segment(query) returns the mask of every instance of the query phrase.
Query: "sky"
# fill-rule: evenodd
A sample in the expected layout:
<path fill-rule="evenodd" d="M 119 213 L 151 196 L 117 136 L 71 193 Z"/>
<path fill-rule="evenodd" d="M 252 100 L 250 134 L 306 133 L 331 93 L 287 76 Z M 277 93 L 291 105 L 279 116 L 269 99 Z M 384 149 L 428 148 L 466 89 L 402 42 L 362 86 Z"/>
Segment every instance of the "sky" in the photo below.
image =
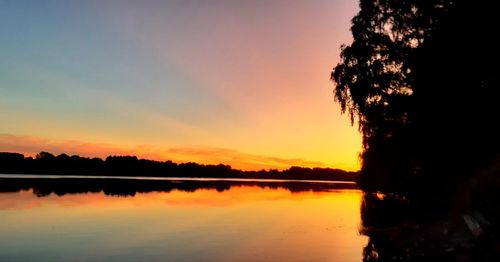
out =
<path fill-rule="evenodd" d="M 237 1 L 233 0 L 193 1 L 128 1 L 124 0 L 38 1 L 0 0 L 0 133 L 0 151 L 10 151 L 33 155 L 43 150 L 58 154 L 63 152 L 85 156 L 132 155 L 156 160 L 193 161 L 206 164 L 224 163 L 244 170 L 283 169 L 294 165 L 310 167 L 330 167 L 358 171 L 361 135 L 347 116 L 340 113 L 339 105 L 333 99 L 334 84 L 329 80 L 330 72 L 340 59 L 340 45 L 351 43 L 350 20 L 358 10 L 357 0 L 301 0 Z"/>

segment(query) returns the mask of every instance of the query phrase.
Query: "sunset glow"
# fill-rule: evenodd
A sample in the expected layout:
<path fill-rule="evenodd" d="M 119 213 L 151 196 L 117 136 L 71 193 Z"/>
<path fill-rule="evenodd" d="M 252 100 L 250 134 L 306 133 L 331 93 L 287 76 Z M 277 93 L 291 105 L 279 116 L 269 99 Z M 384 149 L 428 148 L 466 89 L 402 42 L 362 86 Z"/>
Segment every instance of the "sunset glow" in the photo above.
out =
<path fill-rule="evenodd" d="M 282 1 L 80 1 L 76 2 L 58 1 L 6 1 L 0 3 L 0 118 L 0 151 L 10 151 L 33 155 L 42 150 L 53 152 L 104 157 L 111 154 L 131 154 L 146 158 L 181 162 L 192 161 L 212 164 L 225 163 L 237 168 L 251 170 L 276 168 L 283 169 L 293 165 L 312 167 L 332 167 L 353 170 L 359 170 L 358 154 L 361 150 L 361 138 L 356 126 L 352 127 L 347 116 L 340 114 L 339 106 L 333 100 L 333 84 L 329 79 L 330 70 L 339 62 L 340 44 L 351 42 L 350 20 L 358 10 L 356 1 Z"/>
<path fill-rule="evenodd" d="M 47 242 L 56 244 L 45 249 L 57 248 L 61 253 L 86 251 L 82 256 L 88 260 L 95 260 L 96 256 L 112 256 L 117 249 L 131 261 L 138 261 L 137 256 L 148 256 L 148 260 L 189 261 L 248 261 L 248 257 L 256 261 L 292 261 L 307 256 L 307 261 L 326 261 L 330 260 L 359 261 L 368 238 L 357 233 L 360 222 L 359 209 L 362 193 L 357 190 L 322 192 L 291 192 L 283 188 L 274 189 L 251 186 L 237 186 L 220 193 L 214 189 L 202 189 L 191 192 L 182 191 L 139 193 L 132 197 L 107 196 L 102 193 L 51 195 L 39 198 L 30 191 L 0 194 L 0 210 L 3 214 L 4 223 L 12 226 L 0 228 L 0 246 L 4 252 L 11 253 L 16 250 L 21 239 L 42 239 L 40 246 Z M 79 236 L 82 240 L 76 244 L 71 236 Z M 143 252 L 136 252 L 137 248 L 142 248 Z M 197 258 L 202 253 L 203 259 Z M 36 246 L 30 250 L 38 250 Z"/>

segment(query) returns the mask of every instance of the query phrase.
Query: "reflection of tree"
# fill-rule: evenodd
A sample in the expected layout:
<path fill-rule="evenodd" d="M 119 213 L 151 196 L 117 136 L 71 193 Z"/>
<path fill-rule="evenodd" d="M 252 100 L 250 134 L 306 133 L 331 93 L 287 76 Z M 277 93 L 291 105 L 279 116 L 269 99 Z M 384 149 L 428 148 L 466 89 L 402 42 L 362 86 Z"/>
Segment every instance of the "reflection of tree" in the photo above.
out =
<path fill-rule="evenodd" d="M 497 261 L 500 254 L 498 247 L 499 243 L 494 227 L 482 228 L 488 231 L 480 236 L 474 236 L 467 228 L 460 217 L 455 217 L 439 202 L 433 207 L 426 208 L 421 206 L 424 201 L 410 201 L 395 194 L 384 195 L 380 194 L 365 193 L 361 207 L 362 233 L 368 236 L 369 240 L 363 251 L 363 261 Z M 443 207 L 442 212 L 436 212 L 437 206 Z M 424 202 L 431 204 L 433 199 L 429 199 Z M 479 218 L 477 214 L 471 215 Z"/>
<path fill-rule="evenodd" d="M 498 96 L 498 82 L 497 66 L 487 62 L 498 61 L 498 49 L 488 37 L 496 30 L 494 20 L 494 4 L 488 1 L 473 1 L 429 0 L 360 0 L 360 13 L 352 20 L 353 43 L 342 48 L 342 60 L 335 68 L 331 77 L 336 83 L 335 98 L 340 104 L 343 112 L 348 112 L 352 119 L 358 118 L 364 146 L 361 185 L 365 188 L 403 191 L 418 176 L 453 174 L 468 173 L 498 152 L 498 128 L 492 119 L 497 119 L 499 111 L 495 101 Z M 459 161 L 463 166 L 450 165 Z"/>
<path fill-rule="evenodd" d="M 358 187 L 353 184 L 317 183 L 285 182 L 257 182 L 250 180 L 246 181 L 207 181 L 187 180 L 181 181 L 129 179 L 96 179 L 88 178 L 84 179 L 64 178 L 53 179 L 37 178 L 0 178 L 0 193 L 5 192 L 18 192 L 22 190 L 32 190 L 35 195 L 42 197 L 54 194 L 61 196 L 67 194 L 97 193 L 102 192 L 107 195 L 116 196 L 133 196 L 138 193 L 157 192 L 168 192 L 175 190 L 189 192 L 193 192 L 200 189 L 214 189 L 220 192 L 228 190 L 233 186 L 257 186 L 263 188 L 270 188 L 274 189 L 281 188 L 286 189 L 292 192 L 315 191 L 313 192 L 329 191 L 339 189 L 353 189 Z"/>
<path fill-rule="evenodd" d="M 369 236 L 369 240 L 363 251 L 363 261 L 411 261 L 410 256 L 415 254 L 410 251 L 411 247 L 415 245 L 414 241 L 417 241 L 415 232 L 410 232 L 412 227 L 412 212 L 409 203 L 395 195 L 387 195 L 364 193 L 361 209 L 362 227 L 362 233 Z"/>

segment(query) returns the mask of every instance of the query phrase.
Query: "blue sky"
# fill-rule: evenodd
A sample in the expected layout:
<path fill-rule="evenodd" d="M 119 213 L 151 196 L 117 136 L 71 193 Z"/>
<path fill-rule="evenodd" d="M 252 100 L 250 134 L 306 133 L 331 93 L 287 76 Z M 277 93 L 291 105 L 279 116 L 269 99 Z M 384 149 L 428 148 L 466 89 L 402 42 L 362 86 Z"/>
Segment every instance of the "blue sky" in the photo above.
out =
<path fill-rule="evenodd" d="M 17 136 L 17 142 L 9 141 L 0 144 L 0 150 L 23 149 L 28 155 L 48 147 L 59 152 L 68 152 L 67 141 L 78 141 L 92 146 L 93 150 L 70 149 L 75 153 L 101 155 L 116 152 L 141 154 L 152 158 L 185 161 L 199 157 L 192 154 L 202 147 L 207 157 L 196 160 L 203 162 L 232 162 L 230 157 L 214 157 L 227 150 L 240 154 L 296 160 L 297 164 L 335 166 L 351 169 L 359 167 L 360 136 L 355 127 L 351 127 L 346 116 L 341 116 L 332 96 L 333 85 L 329 80 L 329 72 L 338 61 L 340 44 L 350 41 L 349 27 L 351 18 L 357 11 L 356 1 L 316 1 L 0 1 L 0 118 L 3 123 L 0 132 L 10 139 Z M 171 154 L 173 148 L 190 148 L 189 153 L 183 156 Z M 242 168 L 273 166 L 265 161 L 258 161 Z M 47 142 L 36 146 L 22 145 L 34 138 Z"/>

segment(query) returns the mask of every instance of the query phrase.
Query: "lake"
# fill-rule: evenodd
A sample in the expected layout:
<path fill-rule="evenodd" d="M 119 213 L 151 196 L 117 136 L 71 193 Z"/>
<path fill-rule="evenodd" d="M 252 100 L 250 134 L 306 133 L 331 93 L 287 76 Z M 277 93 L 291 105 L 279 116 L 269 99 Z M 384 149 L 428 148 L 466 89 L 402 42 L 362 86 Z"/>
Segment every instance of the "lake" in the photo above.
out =
<path fill-rule="evenodd" d="M 220 181 L 156 181 L 112 179 L 52 178 L 2 178 L 0 180 L 0 261 L 361 261 L 363 250 L 369 239 L 359 233 L 362 192 L 351 185 L 321 182 Z"/>

